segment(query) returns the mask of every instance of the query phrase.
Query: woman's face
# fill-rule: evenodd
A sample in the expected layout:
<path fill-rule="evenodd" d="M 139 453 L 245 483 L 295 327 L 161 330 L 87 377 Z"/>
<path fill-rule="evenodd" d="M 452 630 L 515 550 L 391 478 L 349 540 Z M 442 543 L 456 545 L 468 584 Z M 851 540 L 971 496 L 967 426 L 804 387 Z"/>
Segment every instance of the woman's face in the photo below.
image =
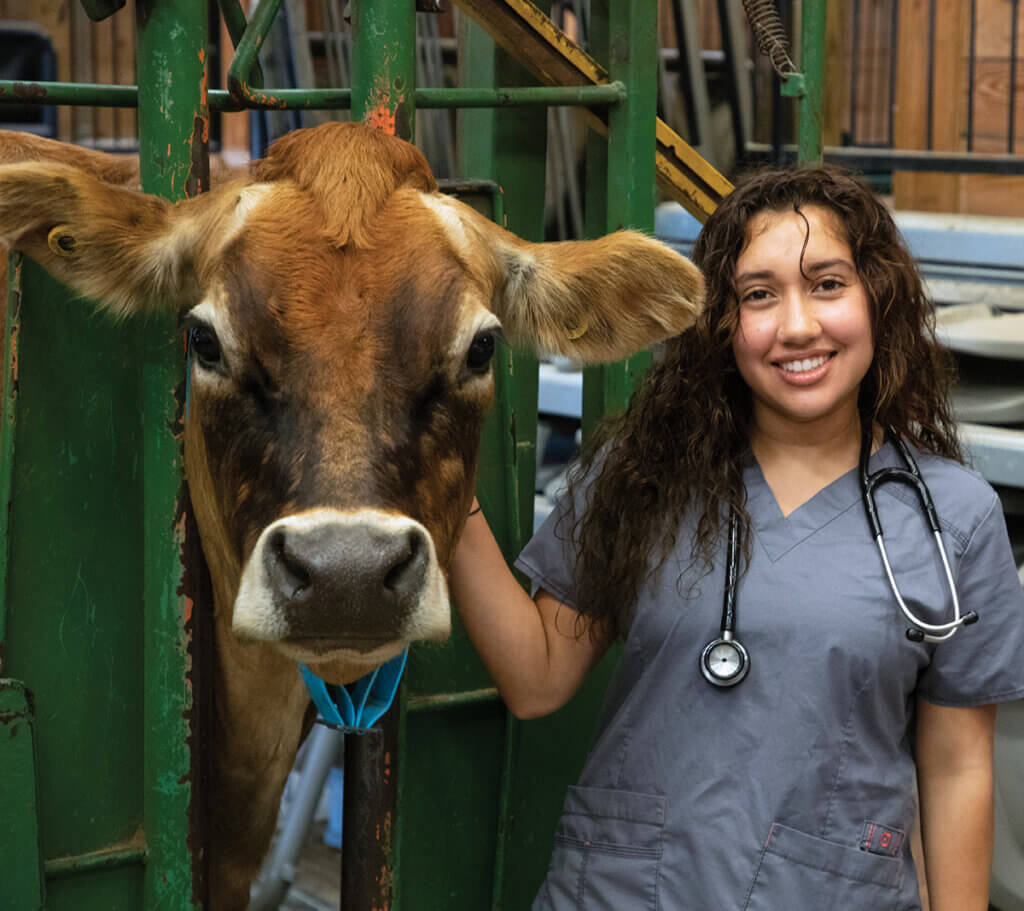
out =
<path fill-rule="evenodd" d="M 739 372 L 752 391 L 755 426 L 758 430 L 789 435 L 841 429 L 856 419 L 859 385 L 870 367 L 874 352 L 868 296 L 855 267 L 851 251 L 836 215 L 827 208 L 809 205 L 800 209 L 805 218 L 795 211 L 763 211 L 750 219 L 747 244 L 736 262 L 735 283 L 740 316 L 732 347 Z"/>

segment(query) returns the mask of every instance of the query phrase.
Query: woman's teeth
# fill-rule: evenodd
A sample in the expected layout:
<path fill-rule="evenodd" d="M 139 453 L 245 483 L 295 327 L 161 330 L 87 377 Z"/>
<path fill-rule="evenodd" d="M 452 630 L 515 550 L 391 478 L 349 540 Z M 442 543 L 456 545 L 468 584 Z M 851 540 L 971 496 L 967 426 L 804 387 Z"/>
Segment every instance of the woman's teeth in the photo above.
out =
<path fill-rule="evenodd" d="M 829 358 L 825 356 L 806 359 L 796 361 L 784 362 L 780 364 L 783 370 L 793 373 L 804 372 L 810 371 L 824 364 Z"/>

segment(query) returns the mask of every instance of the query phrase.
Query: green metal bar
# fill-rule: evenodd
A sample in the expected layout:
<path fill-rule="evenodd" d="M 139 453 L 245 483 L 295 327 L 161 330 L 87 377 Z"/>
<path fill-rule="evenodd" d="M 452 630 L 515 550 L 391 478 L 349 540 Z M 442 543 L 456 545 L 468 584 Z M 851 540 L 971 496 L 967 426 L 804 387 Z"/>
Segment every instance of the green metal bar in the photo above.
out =
<path fill-rule="evenodd" d="M 353 94 L 352 114 L 354 118 L 410 141 L 414 133 L 416 73 L 416 42 L 415 7 L 413 3 L 395 3 L 391 0 L 361 0 L 352 6 L 352 70 Z"/>
<path fill-rule="evenodd" d="M 144 608 L 146 617 L 144 703 L 146 733 L 144 822 L 149 851 L 144 888 L 145 908 L 192 909 L 196 870 L 189 850 L 193 764 L 189 746 L 192 706 L 189 663 L 190 605 L 181 594 L 183 533 L 178 522 L 180 490 L 180 392 L 185 384 L 182 344 L 175 313 L 152 313 L 142 331 L 142 388 L 144 515 Z M 193 196 L 208 186 L 208 118 L 204 53 L 207 41 L 207 9 L 205 0 L 154 0 L 137 6 L 138 40 L 140 165 L 143 189 L 171 199 Z"/>
<path fill-rule="evenodd" d="M 109 849 L 76 856 L 58 858 L 45 861 L 44 869 L 47 880 L 51 880 L 75 876 L 79 874 L 102 870 L 106 870 L 147 863 L 148 853 L 144 845 Z"/>
<path fill-rule="evenodd" d="M 554 106 L 607 107 L 623 101 L 627 93 L 621 83 L 613 82 L 595 86 L 548 87 L 544 86 L 489 89 L 421 88 L 414 91 L 415 107 L 425 109 Z M 134 108 L 138 102 L 137 86 L 42 82 L 32 83 L 14 82 L 0 80 L 0 103 L 107 107 Z M 211 90 L 208 94 L 210 111 L 235 111 L 246 109 L 294 110 L 343 110 L 352 107 L 352 89 L 272 89 L 258 92 L 248 91 L 241 105 L 225 90 Z"/>
<path fill-rule="evenodd" d="M 501 703 L 501 698 L 496 688 L 488 687 L 477 690 L 417 696 L 409 696 L 406 701 L 406 712 L 424 712 L 441 711 L 456 708 Z"/>
<path fill-rule="evenodd" d="M 42 911 L 44 904 L 44 886 L 40 850 L 38 791 L 35 764 L 35 717 L 30 693 L 21 681 L 0 679 L 0 821 L 0 859 L 3 865 L 3 883 L 0 887 L 0 902 L 4 907 L 24 911 Z"/>
<path fill-rule="evenodd" d="M 21 320 L 21 254 L 11 253 L 8 260 L 7 289 L 3 327 L 3 343 L 2 380 L 0 384 L 0 481 L 0 676 L 4 673 L 7 613 L 8 606 L 7 585 L 9 550 L 11 487 L 15 450 L 18 368 L 18 342 Z"/>
<path fill-rule="evenodd" d="M 824 80 L 824 67 L 827 5 L 826 0 L 803 0 L 801 11 L 801 67 L 803 78 L 802 92 L 799 96 L 798 124 L 798 161 L 802 164 L 821 164 L 823 160 L 823 138 L 822 119 Z"/>
<path fill-rule="evenodd" d="M 238 0 L 219 0 L 219 6 L 224 24 L 234 47 L 237 48 L 245 34 L 248 23 L 245 14 Z M 264 84 L 264 77 L 258 57 L 253 60 L 249 73 L 248 84 L 254 88 L 262 88 Z"/>
<path fill-rule="evenodd" d="M 652 231 L 655 197 L 656 108 L 657 60 L 657 6 L 641 0 L 608 0 L 607 5 L 607 53 L 597 53 L 598 58 L 607 57 L 610 77 L 624 82 L 629 90 L 627 102 L 610 109 L 608 119 L 606 212 L 602 221 L 600 212 L 587 211 L 587 230 L 592 237 L 624 228 Z M 619 363 L 586 370 L 583 391 L 583 433 L 588 433 L 602 415 L 623 410 L 635 385 L 651 360 L 650 353 L 644 352 Z"/>
<path fill-rule="evenodd" d="M 247 101 L 253 98 L 252 89 L 261 87 L 250 84 L 248 80 L 253 73 L 258 60 L 259 51 L 268 35 L 280 6 L 281 0 L 260 0 L 241 36 L 235 43 L 235 54 L 229 68 L 227 76 L 228 91 L 232 99 L 240 105 L 245 106 Z M 232 14 L 232 20 L 237 22 L 237 17 Z"/>

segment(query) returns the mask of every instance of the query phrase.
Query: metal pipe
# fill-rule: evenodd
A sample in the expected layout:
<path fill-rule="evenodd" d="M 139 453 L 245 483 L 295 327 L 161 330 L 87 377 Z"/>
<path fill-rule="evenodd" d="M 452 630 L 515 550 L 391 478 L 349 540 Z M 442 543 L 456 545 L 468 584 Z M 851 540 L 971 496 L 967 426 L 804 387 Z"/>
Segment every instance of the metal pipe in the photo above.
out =
<path fill-rule="evenodd" d="M 987 154 L 947 152 L 930 152 L 923 150 L 896 150 L 879 147 L 823 147 L 824 161 L 865 170 L 902 170 L 1009 175 L 1024 175 L 1024 158 L 1018 156 Z M 790 144 L 782 146 L 780 150 L 775 150 L 771 145 L 763 143 L 747 143 L 746 153 L 752 160 L 773 161 L 777 151 L 781 151 L 782 161 L 791 162 L 797 159 L 799 151 L 797 146 Z"/>
<path fill-rule="evenodd" d="M 22 255 L 11 252 L 7 265 L 3 346 L 2 376 L 0 407 L 0 677 L 4 677 L 7 603 L 7 577 L 9 553 L 9 527 L 12 477 L 15 450 L 18 368 L 18 343 L 21 315 L 21 279 Z"/>
<path fill-rule="evenodd" d="M 180 330 L 173 312 L 153 312 L 141 330 L 140 403 L 143 445 L 140 456 L 143 506 L 144 710 L 145 729 L 143 818 L 148 850 L 142 899 L 144 907 L 184 911 L 204 902 L 204 855 L 196 838 L 204 823 L 195 788 L 200 759 L 195 720 L 189 652 L 192 645 L 191 606 L 181 592 L 184 575 L 181 554 L 185 540 L 177 519 L 181 505 L 180 443 L 174 429 L 180 428 L 184 370 Z M 141 188 L 173 200 L 193 196 L 208 186 L 206 75 L 207 0 L 149 0 L 136 4 Z"/>
<path fill-rule="evenodd" d="M 248 25 L 245 14 L 238 0 L 218 0 L 222 18 L 233 46 L 236 50 L 244 35 Z M 249 75 L 248 84 L 255 88 L 262 88 L 264 84 L 264 78 L 261 66 L 257 57 L 253 62 Z"/>
<path fill-rule="evenodd" d="M 590 86 L 536 86 L 489 89 L 429 88 L 416 89 L 413 93 L 416 107 L 428 109 L 445 108 L 484 108 L 552 106 L 607 107 L 625 101 L 626 89 L 620 81 Z M 0 103 L 113 107 L 132 108 L 138 104 L 138 90 L 136 86 L 42 82 L 29 83 L 0 80 Z M 343 110 L 352 107 L 352 89 L 271 89 L 258 92 L 249 91 L 241 104 L 225 90 L 210 90 L 208 94 L 209 108 L 213 111 L 240 111 L 246 109 L 272 109 Z"/>
<path fill-rule="evenodd" d="M 408 713 L 421 713 L 435 711 L 442 711 L 454 708 L 469 707 L 500 702 L 501 698 L 496 688 L 490 687 L 470 691 L 446 693 L 408 697 L 406 704 Z"/>
<path fill-rule="evenodd" d="M 269 860 L 264 866 L 264 871 L 254 885 L 248 911 L 271 911 L 278 908 L 294 879 L 298 860 L 329 773 L 343 749 L 344 739 L 340 733 L 317 723 L 310 734 L 310 741 L 299 784 Z"/>
<path fill-rule="evenodd" d="M 107 849 L 80 855 L 52 859 L 44 862 L 44 872 L 47 880 L 54 880 L 89 872 L 114 869 L 139 864 L 145 864 L 147 860 L 147 848 L 138 846 Z"/>
<path fill-rule="evenodd" d="M 798 159 L 801 164 L 821 163 L 822 159 L 822 109 L 827 3 L 823 0 L 803 0 L 801 22 L 801 56 L 800 65 L 804 79 L 803 89 L 799 101 Z"/>

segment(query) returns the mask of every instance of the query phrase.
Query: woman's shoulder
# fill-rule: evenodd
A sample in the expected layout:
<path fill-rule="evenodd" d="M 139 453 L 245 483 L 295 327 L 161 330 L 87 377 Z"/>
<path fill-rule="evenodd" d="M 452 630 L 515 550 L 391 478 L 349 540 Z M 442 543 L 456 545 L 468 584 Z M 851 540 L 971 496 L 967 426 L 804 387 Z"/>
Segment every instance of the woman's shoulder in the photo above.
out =
<path fill-rule="evenodd" d="M 943 527 L 969 538 L 977 527 L 1000 508 L 998 494 L 983 476 L 968 464 L 927 452 L 915 452 L 922 475 L 929 488 Z"/>

